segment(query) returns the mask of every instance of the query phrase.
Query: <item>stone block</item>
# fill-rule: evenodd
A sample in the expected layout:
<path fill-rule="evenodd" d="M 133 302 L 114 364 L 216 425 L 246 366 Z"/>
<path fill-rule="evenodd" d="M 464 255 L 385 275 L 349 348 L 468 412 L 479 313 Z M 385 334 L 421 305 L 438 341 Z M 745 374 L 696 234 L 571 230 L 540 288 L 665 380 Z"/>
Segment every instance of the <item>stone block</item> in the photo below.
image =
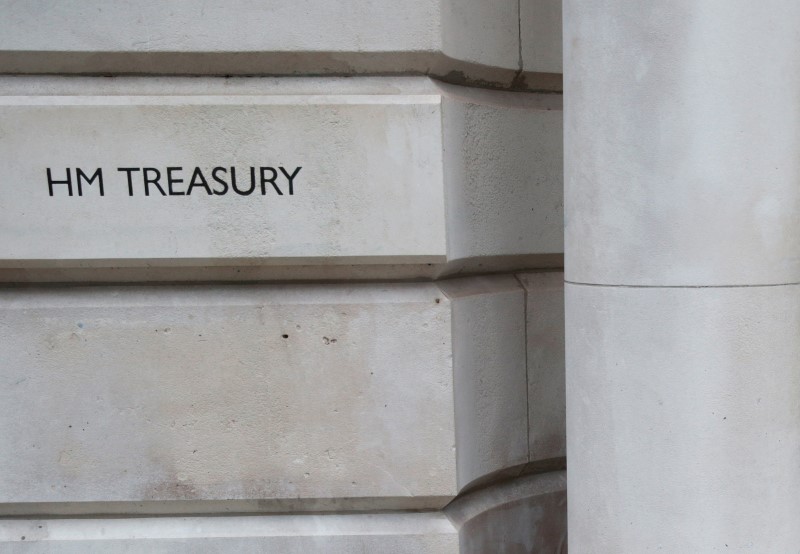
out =
<path fill-rule="evenodd" d="M 558 74 L 562 74 L 562 0 L 520 0 L 520 23 L 522 58 L 525 71 L 533 71 Z"/>
<path fill-rule="evenodd" d="M 36 0 L 24 3 L 2 0 L 0 10 L 0 73 L 160 74 L 219 75 L 390 74 L 431 74 L 454 81 L 508 86 L 525 82 L 517 77 L 523 68 L 520 56 L 520 14 L 517 0 L 500 0 L 487 4 L 478 0 L 461 1 L 413 0 L 399 3 L 388 0 L 317 0 L 257 2 L 246 0 L 210 0 L 200 5 L 187 3 L 101 1 L 63 2 Z M 537 28 L 531 31 L 543 34 L 540 40 L 551 41 L 557 38 L 550 28 Z M 550 70 L 528 62 L 524 70 L 534 72 Z"/>
<path fill-rule="evenodd" d="M 438 84 L 426 78 L 302 79 L 116 79 L 7 77 L 0 80 L 0 119 L 5 133 L 0 137 L 0 159 L 6 171 L 0 190 L 5 199 L 0 220 L 0 279 L 6 281 L 100 281 L 324 278 L 429 277 L 463 271 L 561 265 L 561 115 L 559 98 L 549 95 L 484 91 Z"/>
<path fill-rule="evenodd" d="M 800 542 L 800 529 L 791 521 L 776 524 L 775 514 L 800 513 L 800 472 L 800 428 L 797 423 L 800 412 L 800 286 L 687 288 L 605 287 L 566 284 L 567 390 L 570 406 L 568 423 L 570 475 L 569 502 L 582 510 L 570 516 L 570 543 L 577 552 L 644 552 L 667 544 L 672 552 L 749 551 L 755 543 L 762 551 L 791 552 Z"/>
<path fill-rule="evenodd" d="M 528 462 L 526 376 L 525 371 L 525 319 L 524 292 L 513 276 L 498 277 L 479 277 L 442 282 L 441 286 L 452 304 L 452 314 L 454 330 L 453 349 L 458 484 L 460 489 L 473 485 L 507 470 L 518 471 L 518 466 Z"/>
<path fill-rule="evenodd" d="M 524 290 L 513 275 L 456 279 L 442 282 L 335 285 L 237 285 L 7 289 L 0 291 L 0 343 L 5 344 L 0 395 L 0 514 L 17 516 L 36 514 L 222 513 L 441 508 L 461 490 L 506 473 L 516 475 L 529 460 Z"/>
<path fill-rule="evenodd" d="M 557 255 L 563 251 L 563 194 L 562 119 L 560 97 L 467 89 L 463 87 L 443 86 L 446 93 L 443 119 L 444 159 L 446 190 L 448 259 L 454 271 L 481 271 L 523 267 L 561 266 L 562 260 Z"/>
<path fill-rule="evenodd" d="M 566 472 L 562 470 L 535 475 L 527 475 L 492 485 L 459 497 L 447 507 L 446 512 L 459 530 L 460 554 L 479 554 L 499 552 L 513 552 L 567 554 L 567 485 Z"/>
<path fill-rule="evenodd" d="M 525 273 L 516 275 L 525 289 L 526 301 L 528 416 L 530 458 L 533 463 L 566 456 L 566 442 L 565 421 L 566 417 L 565 384 L 564 299 L 563 272 L 549 272 Z"/>
<path fill-rule="evenodd" d="M 768 8 L 748 3 L 733 11 L 726 2 L 665 4 L 658 7 L 617 0 L 606 2 L 565 1 L 564 33 L 565 87 L 570 90 L 564 124 L 567 210 L 565 215 L 566 279 L 578 283 L 645 286 L 714 286 L 800 283 L 800 164 L 795 162 L 800 145 L 800 103 L 795 92 L 800 86 L 800 54 L 796 47 L 800 3 L 778 0 Z M 753 106 L 768 106 L 775 109 L 753 111 Z"/>
<path fill-rule="evenodd" d="M 8 513 L 70 510 L 64 503 L 84 503 L 83 511 L 97 513 L 113 510 L 102 503 L 128 502 L 127 511 L 149 511 L 150 505 L 135 506 L 135 502 L 186 501 L 183 510 L 199 510 L 190 502 L 226 500 L 233 511 L 271 508 L 259 500 L 279 500 L 272 509 L 310 509 L 330 509 L 380 497 L 389 507 L 440 507 L 456 494 L 450 301 L 432 284 L 372 285 L 101 288 L 6 290 L 0 293 L 0 343 L 4 345 L 0 409 L 0 509 Z"/>
<path fill-rule="evenodd" d="M 466 66 L 462 69 L 456 66 L 459 60 L 467 64 L 515 70 L 519 70 L 519 33 L 515 36 L 513 30 L 515 26 L 519 27 L 519 8 L 517 3 L 507 0 L 497 2 L 487 3 L 476 0 L 443 0 L 440 4 L 441 27 L 438 31 L 440 37 L 441 53 L 449 60 L 443 63 L 440 72 L 444 78 L 456 81 L 470 80 L 472 74 L 479 78 L 493 80 L 489 75 L 480 76 L 474 67 Z M 509 86 L 512 81 L 505 81 L 503 85 Z M 445 68 L 451 66 L 445 74 Z"/>

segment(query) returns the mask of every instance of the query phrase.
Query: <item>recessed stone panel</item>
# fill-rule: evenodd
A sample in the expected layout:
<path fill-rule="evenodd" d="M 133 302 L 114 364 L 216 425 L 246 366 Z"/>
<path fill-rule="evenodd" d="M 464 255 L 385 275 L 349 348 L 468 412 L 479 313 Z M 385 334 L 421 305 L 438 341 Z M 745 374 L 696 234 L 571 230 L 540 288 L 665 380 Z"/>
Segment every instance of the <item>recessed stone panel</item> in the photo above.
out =
<path fill-rule="evenodd" d="M 303 79 L 116 79 L 19 77 L 2 79 L 0 157 L 5 172 L 0 187 L 0 279 L 5 281 L 243 279 L 329 278 L 328 267 L 336 278 L 429 277 L 462 271 L 560 265 L 562 215 L 560 101 L 551 95 L 481 91 L 435 83 L 426 78 Z"/>
<path fill-rule="evenodd" d="M 440 99 L 436 94 L 336 95 L 275 95 L 165 96 L 8 96 L 0 98 L 3 134 L 0 141 L 5 176 L 0 187 L 3 200 L 0 251 L 5 266 L 76 260 L 93 265 L 216 265 L 219 259 L 247 264 L 269 259 L 273 264 L 331 260 L 355 262 L 401 260 L 430 263 L 444 258 Z"/>

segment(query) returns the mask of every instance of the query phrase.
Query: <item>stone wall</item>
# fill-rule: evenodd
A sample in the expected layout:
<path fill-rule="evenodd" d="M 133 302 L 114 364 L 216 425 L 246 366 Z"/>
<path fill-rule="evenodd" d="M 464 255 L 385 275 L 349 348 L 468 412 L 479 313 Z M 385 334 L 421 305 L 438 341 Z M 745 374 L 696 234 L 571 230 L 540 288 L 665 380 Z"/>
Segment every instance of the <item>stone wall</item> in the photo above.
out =
<path fill-rule="evenodd" d="M 5 552 L 566 552 L 562 155 L 560 2 L 340 1 L 234 2 L 0 2 L 0 349 L 0 549 Z"/>

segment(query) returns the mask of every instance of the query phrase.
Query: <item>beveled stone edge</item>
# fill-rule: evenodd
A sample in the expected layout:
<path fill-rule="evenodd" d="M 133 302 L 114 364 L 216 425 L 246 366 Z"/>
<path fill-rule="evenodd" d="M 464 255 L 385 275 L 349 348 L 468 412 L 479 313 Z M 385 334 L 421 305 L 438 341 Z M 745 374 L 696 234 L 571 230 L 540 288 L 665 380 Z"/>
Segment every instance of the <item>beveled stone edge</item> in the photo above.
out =
<path fill-rule="evenodd" d="M 266 77 L 329 76 L 333 77 L 404 76 L 430 76 L 449 83 L 474 87 L 527 92 L 562 93 L 563 88 L 562 73 L 550 73 L 490 66 L 458 59 L 447 55 L 440 51 L 330 52 L 155 52 L 9 51 L 0 51 L 0 73 L 10 75 L 152 76 L 257 76 Z"/>
<path fill-rule="evenodd" d="M 475 490 L 460 494 L 445 508 L 445 512 L 450 520 L 458 527 L 480 514 L 490 509 L 510 503 L 523 498 L 548 494 L 566 494 L 567 486 L 567 473 L 565 468 L 541 473 L 537 472 L 525 474 L 512 478 L 503 480 Z"/>
<path fill-rule="evenodd" d="M 410 511 L 427 511 L 441 509 L 452 500 L 455 496 L 432 496 L 398 497 L 387 496 L 383 497 L 294 498 L 218 500 L 177 500 L 70 502 L 30 502 L 0 503 L 0 517 L 52 517 L 161 516 L 262 514 L 282 515 L 291 514 L 369 513 L 375 512 Z"/>
<path fill-rule="evenodd" d="M 456 534 L 453 526 L 440 511 L 411 513 L 317 514 L 246 515 L 216 517 L 190 516 L 181 517 L 91 518 L 72 519 L 64 518 L 0 520 L 0 543 L 41 541 L 46 542 L 80 540 L 92 541 L 146 539 L 181 539 L 320 536 L 385 535 Z"/>

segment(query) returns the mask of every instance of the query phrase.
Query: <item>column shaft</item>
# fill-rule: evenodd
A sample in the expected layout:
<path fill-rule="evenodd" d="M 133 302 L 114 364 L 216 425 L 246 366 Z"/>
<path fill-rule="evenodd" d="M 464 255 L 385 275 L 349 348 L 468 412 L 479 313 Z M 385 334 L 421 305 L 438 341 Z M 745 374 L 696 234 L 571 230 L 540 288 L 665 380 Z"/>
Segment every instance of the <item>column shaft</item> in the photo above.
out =
<path fill-rule="evenodd" d="M 635 0 L 565 1 L 565 105 L 566 319 L 570 548 L 572 552 L 791 552 L 800 544 L 800 408 L 800 256 L 800 59 L 799 4 L 789 1 L 640 2 Z"/>

